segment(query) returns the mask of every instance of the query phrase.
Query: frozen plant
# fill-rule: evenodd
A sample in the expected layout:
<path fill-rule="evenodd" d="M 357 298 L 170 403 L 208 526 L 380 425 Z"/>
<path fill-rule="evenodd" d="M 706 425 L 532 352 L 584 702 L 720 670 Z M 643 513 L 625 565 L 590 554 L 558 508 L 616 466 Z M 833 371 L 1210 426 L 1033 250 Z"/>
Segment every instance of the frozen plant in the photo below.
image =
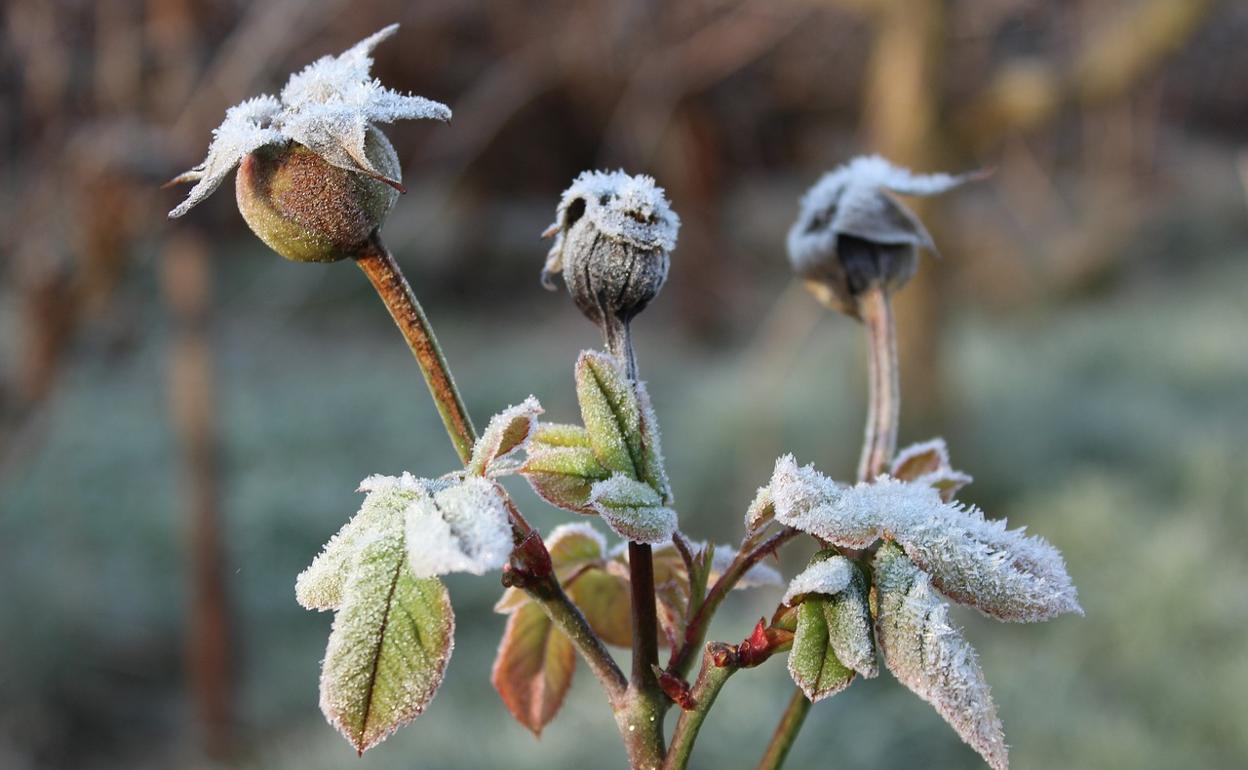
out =
<path fill-rule="evenodd" d="M 877 157 L 857 159 L 826 176 L 807 194 L 789 238 L 790 260 L 821 301 L 864 322 L 868 332 L 870 401 L 858 478 L 843 484 L 784 455 L 746 510 L 744 536 L 737 547 L 701 542 L 683 534 L 661 450 L 659 422 L 639 370 L 629 325 L 662 290 L 681 222 L 651 177 L 593 171 L 577 176 L 558 204 L 542 281 L 553 289 L 560 274 L 574 303 L 603 333 L 605 351 L 581 351 L 572 370 L 580 413 L 551 422 L 532 395 L 498 412 L 478 435 L 421 306 L 377 232 L 401 188 L 396 154 L 376 125 L 400 118 L 450 118 L 445 106 L 385 89 L 369 76 L 372 47 L 396 31 L 392 25 L 336 57 L 322 58 L 291 78 L 278 99 L 262 96 L 230 109 L 202 164 L 176 179 L 197 184 L 172 216 L 180 216 L 208 195 L 236 165 L 238 207 L 256 234 L 281 255 L 296 261 L 354 260 L 370 279 L 417 360 L 462 466 L 429 476 L 371 476 L 359 484 L 363 504 L 295 580 L 295 597 L 305 608 L 335 613 L 319 681 L 324 716 L 362 754 L 425 710 L 441 683 L 454 645 L 455 618 L 441 575 L 498 573 L 504 590 L 494 609 L 508 616 L 490 678 L 512 717 L 538 736 L 558 714 L 580 658 L 604 691 L 632 769 L 685 769 L 702 725 L 730 677 L 784 652 L 795 690 L 758 767 L 779 768 L 811 704 L 878 675 L 880 658 L 900 682 L 928 702 L 994 770 L 1008 767 L 1004 734 L 975 652 L 947 615 L 950 600 L 1004 621 L 1036 621 L 1082 610 L 1056 548 L 954 499 L 971 477 L 954 469 L 939 438 L 896 451 L 899 392 L 890 295 L 903 287 L 916 268 L 917 249 L 933 247 L 924 227 L 890 192 L 934 195 L 970 178 L 912 174 Z M 730 591 L 752 587 L 774 590 L 777 605 L 737 643 L 706 642 L 709 624 Z M 524 518 L 501 480 L 516 475 L 571 519 L 542 537 Z M 764 559 L 801 539 L 819 547 L 803 569 L 787 581 Z M 610 647 L 631 650 L 629 671 L 619 668 Z M 681 712 L 669 737 L 663 717 L 674 707 Z"/>

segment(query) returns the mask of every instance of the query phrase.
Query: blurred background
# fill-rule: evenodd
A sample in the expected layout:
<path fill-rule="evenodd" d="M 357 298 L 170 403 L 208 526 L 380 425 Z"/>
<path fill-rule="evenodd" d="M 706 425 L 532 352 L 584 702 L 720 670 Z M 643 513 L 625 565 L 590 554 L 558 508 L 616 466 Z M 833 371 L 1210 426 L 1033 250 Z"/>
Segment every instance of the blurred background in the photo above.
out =
<path fill-rule="evenodd" d="M 201 160 L 227 105 L 279 88 L 289 73 L 396 20 L 403 28 L 376 53 L 382 82 L 450 104 L 454 124 L 401 124 L 386 130 L 402 156 L 408 189 L 383 231 L 431 314 L 476 421 L 533 392 L 555 420 L 574 417 L 573 357 L 599 341 L 564 295 L 544 292 L 537 281 L 557 197 L 580 169 L 622 167 L 656 176 L 684 221 L 666 292 L 636 324 L 641 370 L 651 384 L 685 531 L 735 543 L 743 509 L 782 451 L 845 479 L 855 466 L 865 402 L 864 347 L 856 323 L 824 312 L 790 279 L 782 245 L 802 190 L 855 153 L 876 152 L 921 171 L 996 168 L 991 179 L 921 205 L 941 250 L 902 296 L 903 444 L 943 433 L 957 465 L 977 477 L 963 497 L 1056 543 L 1066 554 L 1088 616 L 1021 628 L 958 615 L 981 654 L 1019 768 L 1248 767 L 1248 134 L 1248 4 L 1199 0 L 778 0 L 447 2 L 128 0 L 6 0 L 0 37 L 0 768 L 357 768 L 624 767 L 607 709 L 583 666 L 562 714 L 538 742 L 512 721 L 490 688 L 488 667 L 505 619 L 490 612 L 496 579 L 450 579 L 460 625 L 445 687 L 426 714 L 361 760 L 318 714 L 317 674 L 331 618 L 295 605 L 293 578 L 358 505 L 357 482 L 370 473 L 442 474 L 456 463 L 413 361 L 361 275 L 349 265 L 288 265 L 247 232 L 227 187 L 175 224 L 165 215 L 186 193 L 159 184 Z M 796 768 L 963 768 L 983 766 L 929 708 L 885 675 L 816 706 L 789 762 Z M 752 767 L 792 687 L 779 662 L 735 677 L 702 734 L 696 768 Z M 741 592 L 713 628 L 711 637 L 737 641 L 778 596 Z M 512 484 L 528 515 L 547 529 L 565 518 Z"/>

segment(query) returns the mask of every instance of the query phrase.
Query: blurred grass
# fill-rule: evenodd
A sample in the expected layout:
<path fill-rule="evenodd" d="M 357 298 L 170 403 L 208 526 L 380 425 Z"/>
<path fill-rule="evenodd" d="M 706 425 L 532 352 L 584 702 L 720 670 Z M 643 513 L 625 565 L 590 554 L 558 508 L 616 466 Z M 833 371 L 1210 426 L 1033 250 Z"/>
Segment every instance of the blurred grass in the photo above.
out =
<path fill-rule="evenodd" d="M 955 464 L 978 477 L 966 497 L 1052 541 L 1066 553 L 1088 616 L 1022 628 L 963 615 L 1000 705 L 1016 767 L 1231 768 L 1248 766 L 1248 634 L 1248 441 L 1248 272 L 1241 255 L 1228 255 L 1191 273 L 1139 278 L 1106 296 L 999 317 L 966 311 L 948 331 L 946 369 L 952 402 L 947 423 Z M 165 422 L 163 336 L 158 332 L 118 363 L 81 355 L 47 413 L 41 441 L 0 480 L 0 577 L 6 596 L 0 620 L 0 767 L 207 766 L 194 755 L 180 676 L 184 565 L 172 440 Z M 330 617 L 304 612 L 293 601 L 293 577 L 358 504 L 354 485 L 370 472 L 440 474 L 455 462 L 414 367 L 386 318 L 346 267 L 282 269 L 282 294 L 265 302 L 247 281 L 224 285 L 216 337 L 220 353 L 230 586 L 239 632 L 240 767 L 337 768 L 358 761 L 316 711 L 316 678 Z M 861 426 L 861 350 L 853 324 L 830 316 L 771 358 L 743 354 L 744 340 L 713 351 L 670 333 L 660 308 L 638 321 L 642 370 L 650 378 L 684 528 L 696 536 L 735 541 L 743 508 L 782 450 L 844 477 L 854 460 Z M 508 717 L 488 684 L 488 667 L 504 619 L 491 613 L 494 579 L 450 579 L 459 619 L 456 650 L 444 689 L 427 713 L 357 764 L 364 768 L 623 767 L 608 714 L 583 666 L 562 715 L 537 743 Z M 429 297 L 432 314 L 479 425 L 492 412 L 534 391 L 555 420 L 575 415 L 570 366 L 576 351 L 596 341 L 563 298 L 544 298 L 534 286 L 535 317 L 457 311 L 454 296 Z M 978 763 L 927 706 L 884 676 L 816 707 L 794 751 L 792 766 L 964 768 Z M 706 728 L 693 765 L 702 768 L 751 766 L 791 687 L 780 662 L 732 679 Z M 756 591 L 736 598 L 711 635 L 736 640 L 776 597 Z M 543 529 L 562 519 L 518 485 L 512 485 Z M 147 302 L 139 311 L 159 330 L 161 313 Z M 156 295 L 139 275 L 135 296 Z"/>

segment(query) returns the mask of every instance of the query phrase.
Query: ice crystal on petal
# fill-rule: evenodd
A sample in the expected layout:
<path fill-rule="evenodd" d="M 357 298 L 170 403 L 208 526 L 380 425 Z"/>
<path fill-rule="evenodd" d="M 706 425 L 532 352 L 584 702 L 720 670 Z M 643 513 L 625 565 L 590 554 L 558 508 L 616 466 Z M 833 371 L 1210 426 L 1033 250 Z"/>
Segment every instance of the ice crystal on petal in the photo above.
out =
<path fill-rule="evenodd" d="M 1007 770 L 1008 754 L 1000 721 L 973 649 L 947 618 L 948 606 L 934 591 L 927 575 L 912 563 L 896 546 L 887 545 L 880 550 L 875 563 L 875 578 L 878 594 L 877 634 L 886 664 L 898 680 L 934 707 L 965 741 L 981 755 L 994 770 Z"/>
<path fill-rule="evenodd" d="M 593 484 L 589 498 L 589 504 L 616 534 L 631 542 L 661 544 L 669 540 L 676 528 L 677 520 L 675 511 L 665 506 L 659 494 L 649 485 L 618 473 L 607 479 Z"/>
<path fill-rule="evenodd" d="M 408 556 L 412 571 L 419 578 L 456 572 L 467 572 L 478 575 L 500 567 L 505 564 L 513 546 L 507 509 L 497 484 L 487 479 L 470 476 L 428 495 L 414 499 L 405 512 Z"/>
<path fill-rule="evenodd" d="M 841 592 L 848 586 L 853 575 L 854 568 L 848 560 L 840 555 L 813 562 L 790 581 L 782 600 L 783 605 L 790 606 L 801 597 L 809 593 L 821 594 L 830 596 Z"/>
<path fill-rule="evenodd" d="M 403 513 L 414 500 L 427 494 L 423 482 L 405 472 L 401 477 L 372 475 L 360 483 L 359 490 L 368 494 L 357 514 L 334 535 L 315 559 L 296 579 L 296 598 L 304 608 L 323 610 L 337 609 L 341 605 L 343 588 L 349 576 L 350 567 L 358 550 L 377 536 L 402 532 Z"/>
<path fill-rule="evenodd" d="M 197 182 L 186 199 L 170 213 L 170 217 L 180 217 L 212 193 L 243 158 L 262 147 L 295 141 L 314 151 L 332 166 L 367 175 L 401 188 L 398 180 L 385 177 L 369 162 L 364 149 L 368 129 L 375 123 L 390 123 L 400 119 L 423 119 L 450 120 L 451 112 L 445 105 L 415 95 L 406 95 L 386 88 L 370 75 L 373 48 L 399 29 L 394 23 L 362 41 L 339 56 L 324 56 L 291 77 L 281 91 L 280 101 L 265 94 L 228 109 L 225 120 L 215 132 L 205 161 L 172 182 Z"/>

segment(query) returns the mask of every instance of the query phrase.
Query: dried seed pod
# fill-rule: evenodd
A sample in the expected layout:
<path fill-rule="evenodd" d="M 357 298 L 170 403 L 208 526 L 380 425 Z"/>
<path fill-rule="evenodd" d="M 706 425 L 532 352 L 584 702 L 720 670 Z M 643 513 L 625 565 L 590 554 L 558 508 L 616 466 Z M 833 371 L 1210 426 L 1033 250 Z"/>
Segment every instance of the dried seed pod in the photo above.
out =
<path fill-rule="evenodd" d="M 680 222 L 678 216 L 672 211 L 663 192 L 650 176 L 595 171 L 582 173 L 563 194 L 554 223 L 543 235 L 556 237 L 542 274 L 543 284 L 553 290 L 552 275 L 562 272 L 569 292 L 580 310 L 603 329 L 612 352 L 619 355 L 626 346 L 628 324 L 659 293 L 665 281 Z"/>
<path fill-rule="evenodd" d="M 944 174 L 916 175 L 877 156 L 859 157 L 823 176 L 802 198 L 800 215 L 789 231 L 787 242 L 790 264 L 819 300 L 828 307 L 859 318 L 858 298 L 871 287 L 881 287 L 890 294 L 905 285 L 915 273 L 918 247 L 936 250 L 929 234 L 912 212 L 888 195 L 886 191 L 919 196 L 938 194 L 979 176 L 978 172 L 955 176 Z"/>
<path fill-rule="evenodd" d="M 236 178 L 236 196 L 240 212 L 253 232 L 272 249 L 287 259 L 300 262 L 331 262 L 354 256 L 392 208 L 399 194 L 394 188 L 369 176 L 331 165 L 319 154 L 298 143 L 291 142 L 281 147 L 263 147 L 242 159 Z M 374 127 L 368 130 L 364 146 L 367 160 L 384 175 L 397 177 L 399 173 L 398 155 L 383 133 Z"/>

